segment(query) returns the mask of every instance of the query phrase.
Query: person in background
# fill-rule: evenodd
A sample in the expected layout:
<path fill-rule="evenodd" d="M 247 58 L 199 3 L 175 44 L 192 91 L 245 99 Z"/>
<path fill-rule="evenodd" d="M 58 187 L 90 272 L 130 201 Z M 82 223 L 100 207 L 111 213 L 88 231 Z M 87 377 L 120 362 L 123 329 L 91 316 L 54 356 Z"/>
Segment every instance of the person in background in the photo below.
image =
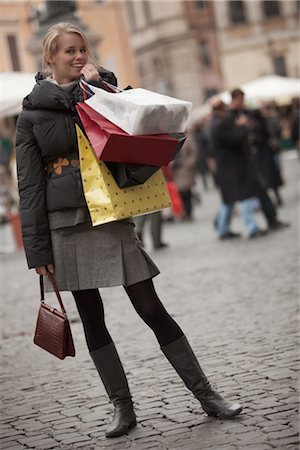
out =
<path fill-rule="evenodd" d="M 2 130 L 0 128 L 0 165 L 5 173 L 10 177 L 11 174 L 10 167 L 11 160 L 13 155 L 14 147 L 12 140 L 8 133 L 6 133 Z"/>
<path fill-rule="evenodd" d="M 233 418 L 242 411 L 242 405 L 228 402 L 212 388 L 181 328 L 165 309 L 156 292 L 152 279 L 160 272 L 141 246 L 131 219 L 112 222 L 96 227 L 92 226 L 84 196 L 79 166 L 79 158 L 75 124 L 80 123 L 75 106 L 84 99 L 79 83 L 81 78 L 101 88 L 101 79 L 116 85 L 117 81 L 113 73 L 99 67 L 91 54 L 90 46 L 86 36 L 80 28 L 69 23 L 58 23 L 48 30 L 43 41 L 43 71 L 36 76 L 36 84 L 30 94 L 23 100 L 23 109 L 17 121 L 16 150 L 21 223 L 28 268 L 34 268 L 38 275 L 46 276 L 54 273 L 59 290 L 72 292 L 83 326 L 89 352 L 114 408 L 114 416 L 106 431 L 106 437 L 114 437 L 123 435 L 136 425 L 136 416 L 126 376 L 116 348 L 106 325 L 103 305 L 98 287 L 123 286 L 135 310 L 154 333 L 161 350 L 186 386 L 193 393 L 209 416 L 223 418 Z"/>
<path fill-rule="evenodd" d="M 168 247 L 167 243 L 163 242 L 162 238 L 163 220 L 161 211 L 155 211 L 155 212 L 135 217 L 134 220 L 136 226 L 136 230 L 137 234 L 143 245 L 144 245 L 144 232 L 147 222 L 150 222 L 150 228 L 152 244 L 155 250 L 164 249 Z"/>
<path fill-rule="evenodd" d="M 213 115 L 210 130 L 210 134 L 211 144 L 216 158 L 217 172 L 217 179 L 221 194 L 222 201 L 217 218 L 217 232 L 220 240 L 237 238 L 241 235 L 234 233 L 230 228 L 233 209 L 235 202 L 239 202 L 242 217 L 246 226 L 247 236 L 250 240 L 265 233 L 258 226 L 254 214 L 253 199 L 257 193 L 253 178 L 253 174 L 248 159 L 246 148 L 248 140 L 248 131 L 246 126 L 247 120 L 246 116 L 242 116 L 237 120 L 233 120 L 228 114 L 226 105 L 218 97 L 212 100 Z"/>
<path fill-rule="evenodd" d="M 250 148 L 251 156 L 253 157 L 256 164 L 256 170 L 261 178 L 261 182 L 265 187 L 267 189 L 272 189 L 275 195 L 277 206 L 281 206 L 283 203 L 279 190 L 283 183 L 279 169 L 275 161 L 275 154 L 271 147 L 270 143 L 269 134 L 266 121 L 260 110 L 251 110 L 249 113 L 249 123 L 248 128 L 249 132 Z"/>
<path fill-rule="evenodd" d="M 193 130 L 190 130 L 187 135 L 187 138 L 181 150 L 176 156 L 172 164 L 173 178 L 182 198 L 184 208 L 183 221 L 189 221 L 193 220 L 193 196 L 192 189 L 196 181 L 196 166 L 198 154 L 196 145 L 193 134 Z"/>
<path fill-rule="evenodd" d="M 251 172 L 251 183 L 255 188 L 256 196 L 258 199 L 263 213 L 268 224 L 268 231 L 273 231 L 280 230 L 289 226 L 289 224 L 281 221 L 277 218 L 277 211 L 269 195 L 268 194 L 266 186 L 262 182 L 250 152 L 249 137 L 249 133 L 243 144 L 243 152 L 247 155 L 249 167 L 249 175 Z M 245 105 L 245 94 L 240 88 L 236 88 L 231 91 L 231 96 L 232 100 L 228 112 L 228 117 L 234 122 L 242 121 L 245 126 L 249 127 L 249 111 L 246 110 Z"/>
<path fill-rule="evenodd" d="M 208 191 L 208 184 L 207 177 L 209 176 L 210 172 L 208 164 L 208 159 L 210 155 L 208 139 L 206 126 L 206 121 L 203 119 L 195 125 L 193 134 L 197 149 L 197 153 L 198 153 L 197 157 L 196 166 L 197 171 L 201 176 L 204 189 Z"/>
<path fill-rule="evenodd" d="M 264 118 L 265 118 L 267 130 L 269 136 L 269 140 L 268 142 L 271 149 L 273 153 L 274 159 L 281 178 L 283 179 L 282 171 L 281 156 L 282 147 L 281 143 L 282 127 L 279 111 L 274 102 L 271 102 L 262 108 L 262 113 Z"/>

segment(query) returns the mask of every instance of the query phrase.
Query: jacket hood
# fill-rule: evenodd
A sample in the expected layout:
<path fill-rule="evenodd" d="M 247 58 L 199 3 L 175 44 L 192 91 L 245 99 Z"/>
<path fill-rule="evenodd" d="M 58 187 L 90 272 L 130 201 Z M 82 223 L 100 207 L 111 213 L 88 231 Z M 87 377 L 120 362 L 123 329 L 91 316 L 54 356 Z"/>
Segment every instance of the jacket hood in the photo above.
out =
<path fill-rule="evenodd" d="M 67 92 L 55 84 L 47 80 L 44 74 L 39 71 L 35 77 L 36 83 L 31 93 L 24 98 L 23 103 L 23 107 L 26 109 L 36 110 L 34 109 L 51 110 L 66 111 L 75 109 L 75 104 L 80 100 L 81 94 L 81 90 L 78 84 L 74 84 L 73 88 Z"/>

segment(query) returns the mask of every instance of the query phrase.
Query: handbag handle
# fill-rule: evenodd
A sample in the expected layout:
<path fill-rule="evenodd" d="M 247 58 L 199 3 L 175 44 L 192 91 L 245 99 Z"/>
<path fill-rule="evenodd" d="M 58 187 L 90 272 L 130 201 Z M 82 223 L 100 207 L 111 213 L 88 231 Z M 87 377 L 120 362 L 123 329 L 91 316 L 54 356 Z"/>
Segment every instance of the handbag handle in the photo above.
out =
<path fill-rule="evenodd" d="M 49 273 L 48 276 L 49 279 L 53 287 L 59 303 L 62 313 L 66 314 L 66 311 L 63 304 L 61 296 L 56 283 L 55 279 L 53 275 Z M 40 275 L 40 290 L 41 302 L 43 302 L 45 301 L 44 294 L 44 282 L 43 275 Z"/>

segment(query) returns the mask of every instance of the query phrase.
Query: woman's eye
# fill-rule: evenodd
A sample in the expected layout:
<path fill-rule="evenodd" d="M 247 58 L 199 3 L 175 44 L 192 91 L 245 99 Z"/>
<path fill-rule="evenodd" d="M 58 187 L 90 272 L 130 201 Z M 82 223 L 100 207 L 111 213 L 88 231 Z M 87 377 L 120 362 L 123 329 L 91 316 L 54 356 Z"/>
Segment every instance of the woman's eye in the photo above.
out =
<path fill-rule="evenodd" d="M 86 53 L 86 49 L 81 49 L 81 53 Z"/>

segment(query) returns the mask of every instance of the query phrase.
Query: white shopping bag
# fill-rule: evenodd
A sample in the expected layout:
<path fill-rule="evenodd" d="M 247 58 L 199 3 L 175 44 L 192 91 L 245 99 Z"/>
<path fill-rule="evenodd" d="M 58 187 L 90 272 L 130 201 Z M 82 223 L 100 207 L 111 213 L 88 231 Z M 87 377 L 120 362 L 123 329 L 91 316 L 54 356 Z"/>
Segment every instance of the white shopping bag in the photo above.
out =
<path fill-rule="evenodd" d="M 84 102 L 130 135 L 140 135 L 159 134 L 184 132 L 189 113 L 192 107 L 192 103 L 156 93 L 142 88 L 123 90 L 118 90 L 118 92 L 110 92 L 83 82 L 83 86 L 87 87 L 95 94 Z"/>

